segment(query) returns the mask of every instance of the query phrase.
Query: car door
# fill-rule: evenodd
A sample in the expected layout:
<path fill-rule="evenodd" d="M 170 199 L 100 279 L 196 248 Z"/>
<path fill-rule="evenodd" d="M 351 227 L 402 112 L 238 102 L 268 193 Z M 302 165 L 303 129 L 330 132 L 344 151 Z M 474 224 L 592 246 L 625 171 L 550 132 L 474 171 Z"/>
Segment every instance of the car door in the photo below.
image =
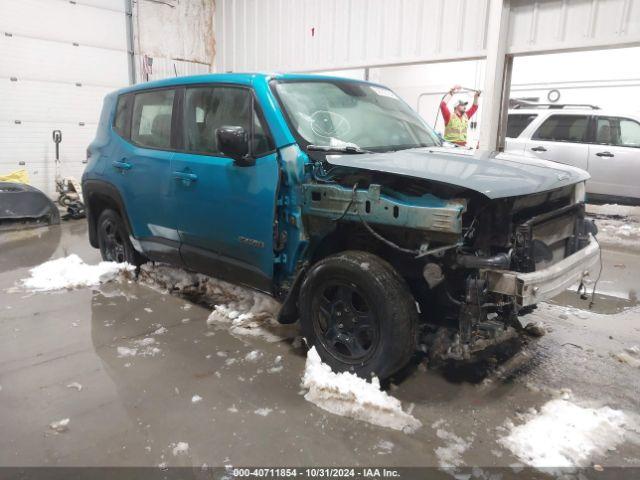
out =
<path fill-rule="evenodd" d="M 113 151 L 111 165 L 112 172 L 117 174 L 116 181 L 123 198 L 126 211 L 134 235 L 149 258 L 153 260 L 179 263 L 179 238 L 171 204 L 172 184 L 171 170 L 172 146 L 172 119 L 175 89 L 168 89 L 147 90 L 127 95 L 131 110 L 130 119 L 126 132 L 119 132 L 118 145 Z"/>
<path fill-rule="evenodd" d="M 589 147 L 589 161 L 588 170 L 592 177 L 588 184 L 588 192 L 611 197 L 629 197 L 640 199 L 640 122 L 630 118 L 607 116 L 597 116 L 595 122 L 595 136 L 594 141 Z"/>
<path fill-rule="evenodd" d="M 508 115 L 506 132 L 505 137 L 505 151 L 512 153 L 523 154 L 528 140 L 522 134 L 533 121 L 537 118 L 537 114 L 533 113 L 510 113 Z"/>
<path fill-rule="evenodd" d="M 183 148 L 173 157 L 172 166 L 175 211 L 178 219 L 178 230 L 182 242 L 181 255 L 187 267 L 192 269 L 265 290 L 270 290 L 273 273 L 273 243 L 276 200 L 279 172 L 276 153 L 251 89 L 238 86 L 209 85 L 185 88 L 181 93 L 183 100 Z M 217 129 L 224 126 L 240 126 L 250 133 L 250 155 L 256 160 L 253 166 L 240 166 L 219 151 L 216 136 Z"/>
<path fill-rule="evenodd" d="M 588 148 L 587 141 L 590 115 L 557 113 L 549 115 L 532 134 L 531 139 L 525 143 L 524 156 L 548 160 L 587 169 Z"/>

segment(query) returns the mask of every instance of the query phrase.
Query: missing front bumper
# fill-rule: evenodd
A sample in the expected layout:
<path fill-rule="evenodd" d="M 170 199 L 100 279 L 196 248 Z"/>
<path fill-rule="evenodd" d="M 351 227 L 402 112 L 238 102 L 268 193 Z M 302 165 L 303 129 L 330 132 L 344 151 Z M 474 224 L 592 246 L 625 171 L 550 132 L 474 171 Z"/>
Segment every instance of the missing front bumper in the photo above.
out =
<path fill-rule="evenodd" d="M 594 237 L 590 235 L 589 242 L 585 247 L 566 258 L 545 269 L 529 273 L 520 273 L 512 271 L 487 270 L 483 272 L 487 281 L 487 289 L 491 292 L 515 297 L 518 307 L 524 307 L 553 298 L 570 286 L 580 282 L 588 275 L 599 259 L 599 246 Z"/>

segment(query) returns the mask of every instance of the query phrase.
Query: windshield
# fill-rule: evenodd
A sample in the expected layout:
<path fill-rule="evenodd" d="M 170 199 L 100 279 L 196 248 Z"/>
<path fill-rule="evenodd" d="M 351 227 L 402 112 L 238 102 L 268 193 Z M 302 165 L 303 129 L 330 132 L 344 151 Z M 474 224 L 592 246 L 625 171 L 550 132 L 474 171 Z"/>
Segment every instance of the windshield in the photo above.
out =
<path fill-rule="evenodd" d="M 441 145 L 440 140 L 430 127 L 409 107 L 390 90 L 382 87 L 351 81 L 311 81 L 281 81 L 275 83 L 275 90 L 282 103 L 292 127 L 308 144 L 331 147 L 353 147 L 376 151 L 387 151 Z"/>

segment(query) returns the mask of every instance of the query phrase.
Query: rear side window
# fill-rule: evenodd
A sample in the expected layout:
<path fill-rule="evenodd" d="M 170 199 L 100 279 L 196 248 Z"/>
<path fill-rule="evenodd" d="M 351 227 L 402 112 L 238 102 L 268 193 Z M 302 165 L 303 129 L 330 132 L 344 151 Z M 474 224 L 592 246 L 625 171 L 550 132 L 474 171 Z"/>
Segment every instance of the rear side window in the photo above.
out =
<path fill-rule="evenodd" d="M 255 108 L 252 92 L 247 89 L 221 86 L 215 87 L 198 87 L 186 89 L 185 98 L 185 115 L 184 119 L 185 131 L 185 150 L 191 153 L 214 154 L 220 154 L 217 143 L 216 132 L 218 128 L 225 126 L 242 126 L 250 136 L 250 150 L 253 155 L 258 157 L 273 150 L 273 145 L 261 120 Z"/>
<path fill-rule="evenodd" d="M 130 130 L 130 121 L 131 113 L 132 95 L 122 95 L 118 97 L 116 112 L 114 119 L 113 128 L 122 138 L 128 139 Z"/>
<path fill-rule="evenodd" d="M 544 121 L 540 127 L 534 134 L 532 139 L 537 140 L 541 140 L 565 142 L 582 143 L 586 141 L 589 121 L 589 117 L 582 115 L 552 115 Z"/>
<path fill-rule="evenodd" d="M 640 148 L 640 123 L 630 119 L 617 117 L 598 117 L 596 122 L 595 143 L 599 144 Z"/>
<path fill-rule="evenodd" d="M 131 130 L 131 140 L 138 145 L 145 147 L 163 149 L 169 148 L 171 143 L 171 130 L 173 102 L 175 90 L 158 90 L 134 94 L 133 110 Z"/>
<path fill-rule="evenodd" d="M 524 130 L 537 116 L 536 114 L 509 114 L 508 116 L 506 138 L 517 138 Z"/>

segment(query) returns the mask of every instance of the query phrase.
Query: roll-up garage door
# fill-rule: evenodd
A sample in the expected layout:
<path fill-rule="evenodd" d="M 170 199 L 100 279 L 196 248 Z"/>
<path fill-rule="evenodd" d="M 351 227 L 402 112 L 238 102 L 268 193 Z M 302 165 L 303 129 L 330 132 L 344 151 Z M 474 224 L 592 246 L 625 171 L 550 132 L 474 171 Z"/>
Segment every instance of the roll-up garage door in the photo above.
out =
<path fill-rule="evenodd" d="M 84 166 L 86 148 L 94 137 L 104 94 L 129 83 L 125 0 L 0 0 L 0 175 L 19 169 L 26 169 L 30 177 L 30 183 L 50 195 L 55 195 L 55 145 L 52 139 L 52 130 L 61 130 L 60 154 L 62 175 L 80 179 Z"/>

